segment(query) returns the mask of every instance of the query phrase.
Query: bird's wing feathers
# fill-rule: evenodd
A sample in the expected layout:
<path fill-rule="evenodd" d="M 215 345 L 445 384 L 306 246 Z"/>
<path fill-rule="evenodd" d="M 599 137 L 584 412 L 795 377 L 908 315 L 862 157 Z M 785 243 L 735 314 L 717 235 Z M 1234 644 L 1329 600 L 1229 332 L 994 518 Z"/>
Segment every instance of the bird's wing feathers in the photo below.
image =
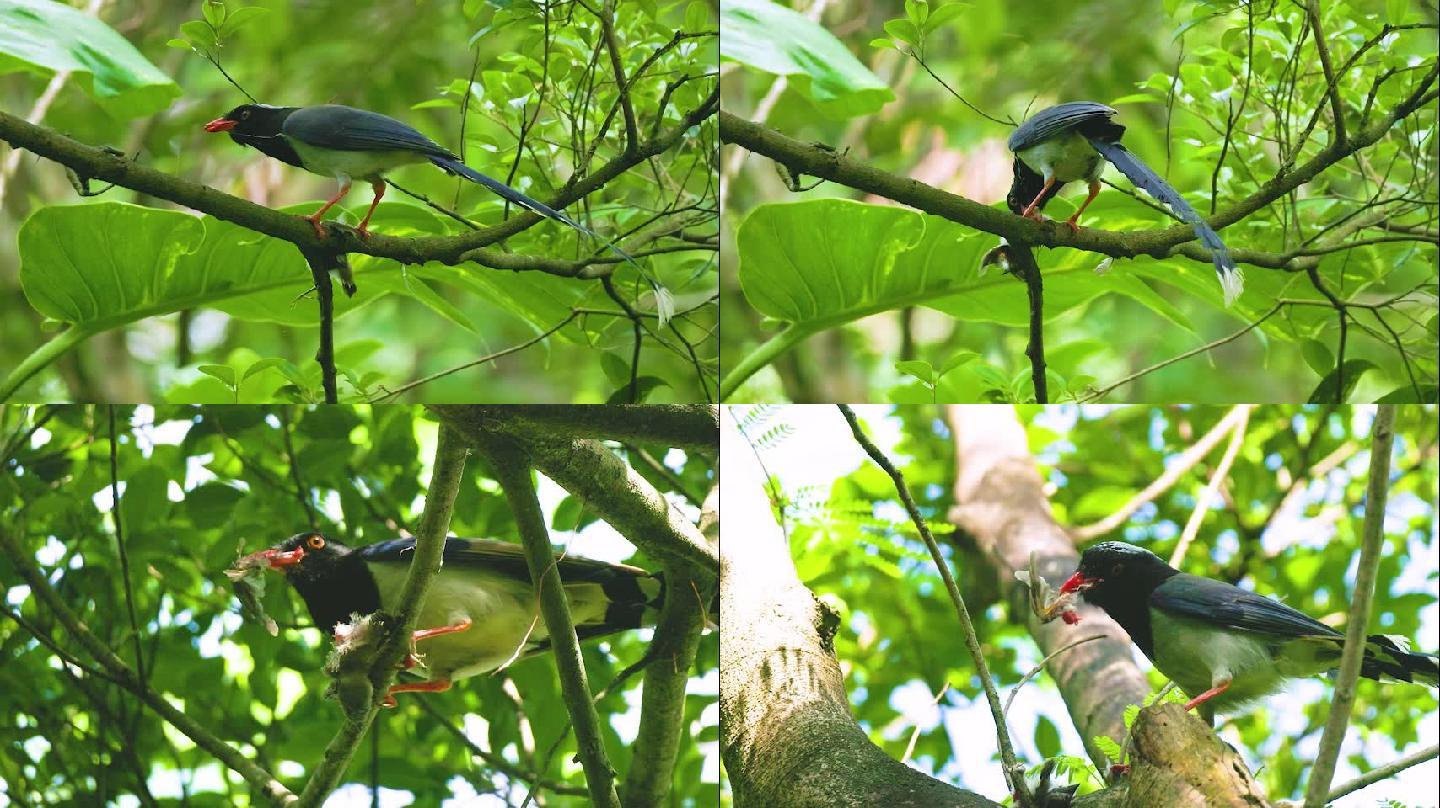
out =
<path fill-rule="evenodd" d="M 1058 105 L 1045 109 L 1023 122 L 1009 137 L 1007 144 L 1011 152 L 1021 151 L 1046 140 L 1057 134 L 1092 121 L 1107 120 L 1118 112 L 1107 106 L 1093 102 L 1072 102 Z"/>
<path fill-rule="evenodd" d="M 446 538 L 442 558 L 445 565 L 483 568 L 500 575 L 528 583 L 530 578 L 522 545 L 497 540 Z M 608 583 L 618 576 L 631 577 L 644 577 L 650 575 L 645 570 L 622 564 L 614 564 L 576 556 L 559 557 L 557 568 L 562 578 L 567 584 L 585 582 Z M 415 538 L 404 538 L 385 541 L 359 548 L 356 552 L 367 561 L 408 563 L 415 546 Z"/>
<path fill-rule="evenodd" d="M 1313 636 L 1331 639 L 1344 637 L 1339 632 L 1288 606 L 1220 581 L 1181 573 L 1170 578 L 1154 589 L 1149 605 L 1166 612 L 1244 631 L 1287 637 Z"/>
<path fill-rule="evenodd" d="M 397 120 L 375 112 L 338 105 L 320 105 L 299 109 L 286 118 L 282 128 L 283 134 L 315 147 L 345 151 L 401 150 L 452 159 L 456 156 L 415 129 Z"/>

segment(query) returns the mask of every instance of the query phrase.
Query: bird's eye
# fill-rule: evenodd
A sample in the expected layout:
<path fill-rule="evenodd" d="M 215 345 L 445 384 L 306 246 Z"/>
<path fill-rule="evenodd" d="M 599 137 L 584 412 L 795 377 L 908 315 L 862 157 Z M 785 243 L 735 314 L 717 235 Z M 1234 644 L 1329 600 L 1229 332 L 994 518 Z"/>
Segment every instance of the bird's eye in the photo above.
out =
<path fill-rule="evenodd" d="M 244 120 L 249 118 L 251 114 L 249 110 L 241 111 L 240 119 Z"/>
<path fill-rule="evenodd" d="M 1111 571 L 1111 576 L 1118 576 L 1124 571 L 1124 567 L 1123 563 L 1117 563 L 1112 566 Z"/>
<path fill-rule="evenodd" d="M 319 535 L 312 535 L 306 538 L 306 545 L 313 550 L 320 550 L 324 548 L 325 544 L 325 539 Z"/>

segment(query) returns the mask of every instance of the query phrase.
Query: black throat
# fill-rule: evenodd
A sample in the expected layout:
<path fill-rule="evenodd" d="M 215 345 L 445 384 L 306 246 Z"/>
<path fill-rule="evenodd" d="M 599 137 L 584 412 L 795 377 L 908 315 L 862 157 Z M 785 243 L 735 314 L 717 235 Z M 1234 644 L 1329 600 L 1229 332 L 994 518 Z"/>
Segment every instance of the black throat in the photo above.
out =
<path fill-rule="evenodd" d="M 1108 579 L 1082 593 L 1082 599 L 1086 602 L 1100 607 L 1125 630 L 1132 640 L 1150 660 L 1154 663 L 1154 642 L 1150 610 L 1150 601 L 1155 588 L 1179 572 L 1162 564 L 1159 569 L 1149 570 L 1127 570 L 1128 574 L 1116 579 Z"/>
<path fill-rule="evenodd" d="M 349 622 L 351 614 L 367 615 L 381 609 L 380 595 L 374 577 L 364 561 L 358 554 L 350 553 L 316 569 L 303 571 L 290 577 L 290 582 L 302 596 L 317 627 L 332 633 L 337 623 Z"/>

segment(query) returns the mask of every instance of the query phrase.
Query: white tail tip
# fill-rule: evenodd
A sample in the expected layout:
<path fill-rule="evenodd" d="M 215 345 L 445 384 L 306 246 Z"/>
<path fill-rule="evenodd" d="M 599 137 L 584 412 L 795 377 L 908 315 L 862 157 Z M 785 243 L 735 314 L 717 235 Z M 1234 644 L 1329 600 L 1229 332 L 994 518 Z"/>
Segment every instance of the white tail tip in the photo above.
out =
<path fill-rule="evenodd" d="M 1228 309 L 1242 293 L 1244 288 L 1244 278 L 1242 268 L 1236 267 L 1229 270 L 1221 270 L 1218 274 L 1224 297 L 1224 304 Z"/>

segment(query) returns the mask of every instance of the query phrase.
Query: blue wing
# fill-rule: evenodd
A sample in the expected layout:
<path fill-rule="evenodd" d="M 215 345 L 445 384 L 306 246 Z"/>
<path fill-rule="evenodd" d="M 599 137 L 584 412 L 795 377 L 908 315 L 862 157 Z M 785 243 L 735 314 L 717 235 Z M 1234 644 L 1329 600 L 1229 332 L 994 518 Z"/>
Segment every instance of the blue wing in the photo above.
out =
<path fill-rule="evenodd" d="M 1027 149 L 1065 131 L 1090 123 L 1100 121 L 1108 122 L 1110 117 L 1118 113 L 1113 108 L 1094 102 L 1071 102 L 1050 107 L 1035 114 L 1016 128 L 1007 141 L 1008 148 L 1012 153 Z"/>
<path fill-rule="evenodd" d="M 1343 638 L 1342 634 L 1304 614 L 1279 602 L 1247 591 L 1221 581 L 1181 573 L 1171 577 L 1155 589 L 1150 598 L 1150 605 L 1165 612 L 1239 630 L 1283 637 L 1308 637 Z"/>
<path fill-rule="evenodd" d="M 299 109 L 287 117 L 282 127 L 282 134 L 316 147 L 341 151 L 375 151 L 394 150 L 411 151 L 452 160 L 456 156 L 407 124 L 378 113 L 341 105 L 319 105 Z"/>

